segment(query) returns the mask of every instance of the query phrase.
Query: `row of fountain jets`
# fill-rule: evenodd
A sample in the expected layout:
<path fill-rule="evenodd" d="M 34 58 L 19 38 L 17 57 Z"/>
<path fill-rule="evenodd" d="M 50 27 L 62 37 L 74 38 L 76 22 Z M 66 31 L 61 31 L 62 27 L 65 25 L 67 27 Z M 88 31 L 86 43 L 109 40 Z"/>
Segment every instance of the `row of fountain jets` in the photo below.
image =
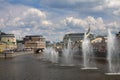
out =
<path fill-rule="evenodd" d="M 107 58 L 109 66 L 109 73 L 105 73 L 108 75 L 114 75 L 118 74 L 116 75 L 120 74 L 120 54 L 119 54 L 120 52 L 118 46 L 117 47 L 118 42 L 115 35 L 112 34 L 110 30 L 108 30 L 108 34 L 107 47 L 108 51 L 107 49 Z M 94 55 L 92 46 L 89 39 L 85 33 L 84 38 L 82 45 L 83 61 L 83 65 L 84 67 L 80 69 L 97 69 L 96 64 L 94 58 Z M 71 48 L 71 40 L 69 39 L 67 48 L 66 48 L 61 52 L 63 52 L 62 55 L 63 55 L 62 62 L 61 66 L 73 66 L 73 59 L 74 53 Z M 59 61 L 59 53 L 53 48 L 47 48 L 45 49 L 44 58 L 47 60 L 52 62 L 53 63 L 58 63 Z M 92 57 L 93 59 L 91 59 Z"/>

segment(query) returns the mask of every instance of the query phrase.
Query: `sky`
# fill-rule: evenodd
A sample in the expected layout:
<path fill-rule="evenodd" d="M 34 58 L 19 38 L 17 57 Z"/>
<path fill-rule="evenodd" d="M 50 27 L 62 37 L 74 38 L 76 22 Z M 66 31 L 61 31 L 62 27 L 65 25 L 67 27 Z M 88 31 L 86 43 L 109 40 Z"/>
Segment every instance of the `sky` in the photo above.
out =
<path fill-rule="evenodd" d="M 18 39 L 23 37 L 26 35 L 42 35 L 47 39 L 45 40 L 56 41 L 62 41 L 65 34 L 72 33 L 82 33 L 87 32 L 87 31 L 90 25 L 91 29 L 91 33 L 95 34 L 96 35 L 107 35 L 107 30 L 110 28 L 113 33 L 118 33 L 120 30 L 120 0 L 0 0 L 0 30 L 4 32 L 9 33 L 15 34 L 16 38 Z"/>

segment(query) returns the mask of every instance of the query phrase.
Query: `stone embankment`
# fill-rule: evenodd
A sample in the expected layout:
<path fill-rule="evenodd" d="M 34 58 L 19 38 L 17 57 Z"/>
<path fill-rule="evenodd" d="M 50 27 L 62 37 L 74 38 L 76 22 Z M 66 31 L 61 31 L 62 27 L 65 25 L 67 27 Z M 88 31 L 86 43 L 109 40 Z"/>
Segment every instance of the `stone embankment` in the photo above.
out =
<path fill-rule="evenodd" d="M 29 54 L 33 54 L 33 51 L 23 51 L 15 52 L 12 51 L 8 52 L 0 53 L 0 58 L 10 58 L 22 55 Z"/>

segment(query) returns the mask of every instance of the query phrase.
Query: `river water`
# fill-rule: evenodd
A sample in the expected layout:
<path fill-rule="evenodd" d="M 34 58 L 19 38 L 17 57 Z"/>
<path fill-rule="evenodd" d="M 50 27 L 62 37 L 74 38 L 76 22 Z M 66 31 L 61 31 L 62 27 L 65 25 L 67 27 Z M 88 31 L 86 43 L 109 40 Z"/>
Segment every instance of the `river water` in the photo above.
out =
<path fill-rule="evenodd" d="M 54 64 L 50 62 L 44 61 L 41 59 L 41 55 L 37 54 L 38 55 L 33 54 L 29 54 L 27 55 L 23 55 L 8 59 L 0 59 L 0 80 L 119 80 L 120 78 L 119 76 L 107 76 L 103 73 L 107 72 L 108 67 L 105 60 L 96 60 L 97 62 L 97 67 L 100 69 L 96 70 L 83 70 L 79 69 L 82 67 L 82 58 L 78 57 L 76 59 L 76 66 L 68 67 L 67 66 L 65 67 Z"/>

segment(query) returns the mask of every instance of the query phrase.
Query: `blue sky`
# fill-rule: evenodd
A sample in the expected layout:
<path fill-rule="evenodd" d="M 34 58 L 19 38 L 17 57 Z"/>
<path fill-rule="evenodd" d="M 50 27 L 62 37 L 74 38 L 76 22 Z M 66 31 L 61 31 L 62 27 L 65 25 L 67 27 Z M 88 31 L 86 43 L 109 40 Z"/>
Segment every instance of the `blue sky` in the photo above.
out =
<path fill-rule="evenodd" d="M 47 40 L 57 41 L 61 41 L 63 37 L 66 33 L 84 32 L 87 31 L 89 24 L 91 27 L 91 32 L 94 34 L 100 35 L 101 34 L 107 34 L 107 29 L 109 28 L 111 29 L 113 33 L 118 33 L 116 32 L 120 31 L 120 0 L 0 0 L 0 29 L 5 32 L 10 33 L 14 33 L 17 38 L 22 37 L 23 37 L 26 35 L 35 35 L 40 34 L 44 36 Z"/>

